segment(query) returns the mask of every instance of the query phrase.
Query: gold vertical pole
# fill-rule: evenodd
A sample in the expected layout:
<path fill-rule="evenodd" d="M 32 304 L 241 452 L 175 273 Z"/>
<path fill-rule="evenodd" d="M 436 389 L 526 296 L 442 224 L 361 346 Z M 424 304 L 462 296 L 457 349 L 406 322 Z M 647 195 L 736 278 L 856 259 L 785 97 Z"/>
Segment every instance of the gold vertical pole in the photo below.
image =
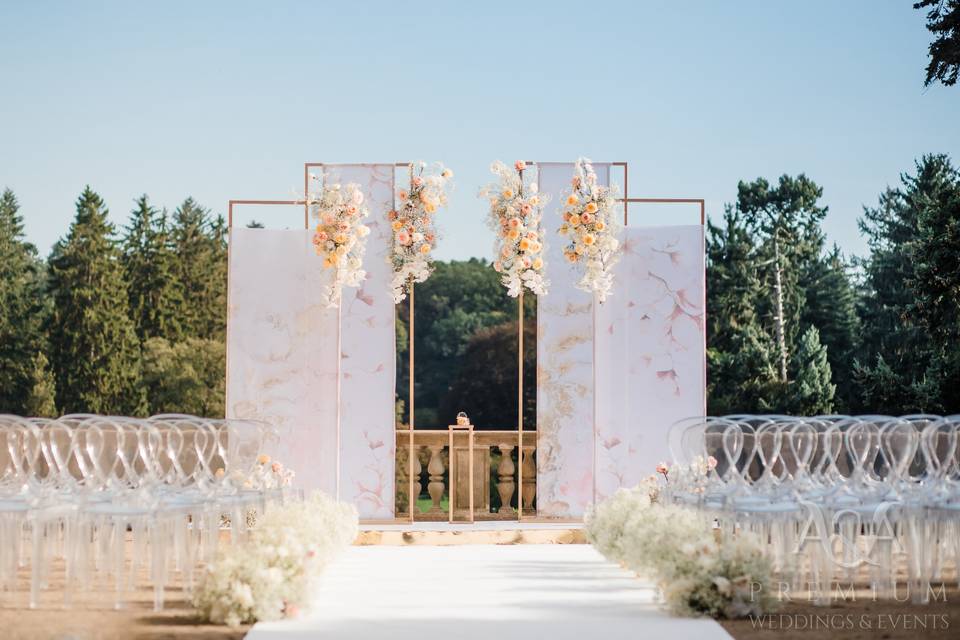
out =
<path fill-rule="evenodd" d="M 524 321 L 523 292 L 522 287 L 518 299 L 518 313 L 519 317 L 518 344 L 518 369 L 519 373 L 518 392 L 518 504 L 517 510 L 518 521 L 522 519 L 523 477 L 523 389 L 524 363 Z"/>
<path fill-rule="evenodd" d="M 417 453 L 414 449 L 414 331 L 414 285 L 411 280 L 408 287 L 409 297 L 409 318 L 408 373 L 409 380 L 408 389 L 408 405 L 409 429 L 408 438 L 409 446 L 408 465 L 409 469 L 408 476 L 409 512 L 411 524 L 415 522 L 414 516 L 416 508 L 414 490 L 414 457 Z"/>
<path fill-rule="evenodd" d="M 416 456 L 414 437 L 415 419 L 414 394 L 415 326 L 415 285 L 411 277 L 408 283 L 409 309 L 408 330 L 409 328 L 408 361 L 408 407 L 409 429 L 408 439 L 409 445 L 408 465 L 409 467 L 408 480 L 409 508 L 410 521 L 412 525 L 415 521 L 416 496 L 414 494 L 414 456 Z M 408 177 L 411 188 L 413 177 L 413 165 L 408 163 Z"/>

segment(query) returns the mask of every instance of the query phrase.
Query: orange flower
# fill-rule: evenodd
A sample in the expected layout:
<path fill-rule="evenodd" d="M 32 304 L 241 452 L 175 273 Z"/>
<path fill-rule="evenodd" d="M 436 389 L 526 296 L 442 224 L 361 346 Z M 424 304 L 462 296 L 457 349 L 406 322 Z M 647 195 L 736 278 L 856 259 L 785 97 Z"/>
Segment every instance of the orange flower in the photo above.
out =
<path fill-rule="evenodd" d="M 514 192 L 510 189 L 504 189 L 503 194 L 504 198 L 510 199 L 514 197 Z"/>
<path fill-rule="evenodd" d="M 572 206 L 578 204 L 579 201 L 576 195 L 572 194 L 567 198 L 566 202 L 567 204 Z"/>
<path fill-rule="evenodd" d="M 524 238 L 520 240 L 519 244 L 519 248 L 521 251 L 525 251 L 530 248 L 530 242 L 528 239 Z"/>
<path fill-rule="evenodd" d="M 587 233 L 589 234 L 584 235 L 583 240 L 584 244 L 589 245 L 587 246 L 593 245 L 595 241 L 595 237 L 591 234 Z"/>
<path fill-rule="evenodd" d="M 602 221 L 597 221 L 595 225 L 596 230 L 598 231 L 602 231 L 604 230 L 606 226 L 604 222 Z"/>
<path fill-rule="evenodd" d="M 431 250 L 431 246 L 428 244 L 422 244 L 420 248 L 420 253 L 425 254 L 429 253 Z"/>
<path fill-rule="evenodd" d="M 543 260 L 539 257 L 533 260 L 532 266 L 534 269 L 539 270 L 543 267 Z"/>
<path fill-rule="evenodd" d="M 589 202 L 586 206 L 586 212 L 589 213 L 594 213 L 597 211 L 597 207 L 595 203 L 593 202 Z"/>

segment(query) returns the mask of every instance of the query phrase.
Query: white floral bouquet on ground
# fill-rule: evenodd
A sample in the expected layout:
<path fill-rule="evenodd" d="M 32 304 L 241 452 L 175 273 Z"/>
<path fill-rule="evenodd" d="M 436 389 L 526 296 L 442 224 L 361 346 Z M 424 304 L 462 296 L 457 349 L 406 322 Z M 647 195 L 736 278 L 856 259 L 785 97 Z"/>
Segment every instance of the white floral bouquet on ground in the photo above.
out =
<path fill-rule="evenodd" d="M 314 231 L 313 242 L 317 254 L 323 258 L 324 269 L 334 269 L 334 280 L 327 288 L 323 294 L 329 307 L 339 306 L 343 286 L 359 287 L 367 275 L 362 267 L 366 241 L 371 229 L 362 222 L 369 216 L 369 210 L 364 204 L 364 197 L 359 185 L 352 183 L 344 185 L 333 183 L 324 185 L 319 194 L 308 195 L 308 204 L 317 223 Z"/>
<path fill-rule="evenodd" d="M 274 460 L 267 454 L 261 454 L 257 459 L 254 469 L 248 473 L 238 470 L 231 471 L 230 482 L 233 487 L 245 490 L 270 490 L 287 488 L 292 485 L 295 475 L 294 471 L 285 467 L 280 461 Z"/>
<path fill-rule="evenodd" d="M 613 211 L 616 204 L 616 192 L 614 188 L 598 184 L 596 174 L 589 159 L 579 158 L 575 165 L 575 174 L 571 181 L 571 189 L 565 198 L 562 211 L 563 221 L 557 232 L 571 239 L 563 251 L 567 261 L 583 269 L 577 288 L 597 295 L 601 304 L 611 292 L 613 285 L 613 268 L 620 258 L 620 242 L 618 238 L 623 226 L 620 217 Z"/>
<path fill-rule="evenodd" d="M 544 233 L 541 226 L 542 212 L 547 199 L 539 193 L 536 182 L 524 179 L 525 161 L 517 161 L 512 169 L 497 160 L 491 166 L 491 170 L 499 179 L 480 190 L 480 196 L 488 198 L 491 206 L 487 224 L 496 235 L 494 269 L 501 274 L 502 283 L 508 288 L 508 295 L 516 298 L 524 287 L 539 295 L 546 294 L 550 283 L 543 276 Z"/>
<path fill-rule="evenodd" d="M 722 537 L 709 518 L 692 508 L 661 502 L 663 488 L 681 475 L 706 476 L 716 464 L 707 458 L 687 466 L 671 469 L 662 463 L 656 468 L 664 483 L 654 474 L 632 489 L 620 489 L 614 495 L 594 506 L 586 515 L 585 526 L 588 540 L 605 557 L 639 574 L 652 577 L 661 590 L 666 607 L 675 615 L 692 616 L 706 615 L 717 618 L 735 618 L 762 614 L 773 609 L 777 603 L 772 589 L 773 581 L 772 562 L 763 555 L 760 542 L 744 533 Z"/>
<path fill-rule="evenodd" d="M 214 562 L 206 568 L 194 593 L 193 602 L 202 618 L 214 623 L 233 626 L 286 617 L 295 617 L 311 604 L 319 576 L 330 560 L 355 540 L 358 529 L 358 517 L 354 506 L 334 501 L 318 491 L 305 500 L 292 502 L 271 508 L 259 519 L 250 539 L 241 545 L 221 550 Z"/>
<path fill-rule="evenodd" d="M 426 172 L 426 163 L 419 162 L 412 176 L 409 189 L 401 189 L 396 193 L 400 206 L 388 214 L 393 232 L 392 248 L 388 259 L 393 269 L 391 286 L 395 304 L 406 298 L 406 287 L 408 283 L 420 283 L 426 281 L 433 270 L 432 251 L 435 247 L 437 235 L 432 216 L 438 209 L 447 203 L 446 189 L 454 173 L 449 169 L 439 165 L 434 172 Z"/>

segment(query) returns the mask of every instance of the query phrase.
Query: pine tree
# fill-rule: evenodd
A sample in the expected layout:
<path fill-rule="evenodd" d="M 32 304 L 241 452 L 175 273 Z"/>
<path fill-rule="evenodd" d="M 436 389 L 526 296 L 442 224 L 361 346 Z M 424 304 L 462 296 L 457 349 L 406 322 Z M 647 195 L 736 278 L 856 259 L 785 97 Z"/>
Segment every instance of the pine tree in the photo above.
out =
<path fill-rule="evenodd" d="M 50 331 L 52 363 L 57 391 L 57 405 L 64 413 L 85 412 L 138 416 L 145 408 L 141 379 L 140 350 L 133 322 L 129 315 L 128 293 L 124 277 L 120 251 L 113 239 L 113 228 L 107 219 L 107 211 L 100 197 L 87 186 L 77 201 L 77 213 L 66 237 L 56 244 L 49 261 L 49 285 L 54 302 Z"/>
<path fill-rule="evenodd" d="M 707 307 L 708 411 L 712 416 L 743 412 L 767 412 L 775 401 L 774 393 L 777 376 L 773 342 L 762 328 L 756 311 L 758 302 L 764 294 L 756 265 L 753 246 L 754 240 L 740 212 L 728 206 L 724 216 L 724 224 L 721 228 L 708 221 L 707 260 Z"/>
<path fill-rule="evenodd" d="M 224 339 L 226 323 L 226 229 L 222 217 L 211 219 L 209 212 L 188 197 L 175 211 L 172 235 L 178 279 L 182 288 L 183 299 L 179 313 L 185 336 L 207 339 Z"/>
<path fill-rule="evenodd" d="M 827 350 L 834 383 L 837 388 L 834 408 L 846 411 L 855 403 L 855 387 L 853 383 L 853 362 L 859 345 L 860 321 L 857 311 L 858 295 L 850 275 L 850 267 L 844 259 L 838 247 L 834 246 L 830 252 L 813 261 L 808 265 L 801 279 L 804 285 L 804 305 L 801 315 L 801 324 L 805 327 L 815 326 L 819 332 L 820 341 Z"/>
<path fill-rule="evenodd" d="M 38 352 L 31 362 L 32 368 L 31 387 L 25 403 L 24 414 L 28 416 L 41 417 L 57 417 L 55 398 L 55 383 L 48 359 L 42 352 Z"/>
<path fill-rule="evenodd" d="M 141 342 L 153 337 L 161 337 L 173 341 L 179 340 L 183 334 L 179 315 L 183 305 L 183 297 L 176 271 L 176 256 L 173 251 L 166 212 L 159 212 L 149 205 L 148 197 L 144 195 L 137 199 L 123 242 L 123 265 L 128 288 L 130 310 Z"/>
<path fill-rule="evenodd" d="M 761 301 L 761 311 L 770 327 L 776 343 L 780 382 L 787 383 L 789 376 L 789 365 L 801 328 L 801 317 L 804 301 L 804 284 L 801 280 L 806 266 L 819 257 L 823 247 L 824 239 L 820 224 L 828 209 L 817 204 L 823 190 L 803 174 L 795 178 L 787 175 L 781 176 L 776 186 L 771 186 L 763 177 L 749 183 L 739 182 L 737 207 L 743 214 L 748 227 L 760 243 L 757 250 L 765 287 L 770 295 Z"/>
<path fill-rule="evenodd" d="M 836 388 L 831 382 L 832 374 L 826 349 L 820 342 L 819 333 L 816 327 L 811 326 L 804 333 L 799 341 L 794 360 L 794 378 L 790 384 L 788 405 L 790 412 L 796 415 L 820 415 L 833 413 L 833 401 Z"/>
<path fill-rule="evenodd" d="M 936 329 L 951 326 L 949 302 L 943 297 L 946 272 L 938 271 L 950 268 L 950 203 L 960 183 L 960 177 L 945 155 L 927 155 L 916 162 L 916 174 L 901 174 L 901 186 L 882 193 L 877 208 L 866 208 L 859 224 L 868 241 L 871 253 L 864 265 L 866 295 L 863 301 L 863 344 L 855 368 L 855 383 L 864 390 L 859 410 L 878 411 L 877 407 L 887 407 L 888 412 L 897 414 L 956 409 L 942 394 L 960 385 L 943 383 L 952 379 L 957 350 L 956 343 Z M 936 298 L 948 302 L 945 306 L 929 304 Z M 944 252 L 939 252 L 942 240 Z"/>
<path fill-rule="evenodd" d="M 31 360 L 36 352 L 45 348 L 43 325 L 48 309 L 44 288 L 42 265 L 38 260 L 35 247 L 24 240 L 22 217 L 19 213 L 19 205 L 12 191 L 6 189 L 0 197 L 0 413 L 22 414 L 27 412 L 26 401 L 30 391 L 33 374 Z"/>

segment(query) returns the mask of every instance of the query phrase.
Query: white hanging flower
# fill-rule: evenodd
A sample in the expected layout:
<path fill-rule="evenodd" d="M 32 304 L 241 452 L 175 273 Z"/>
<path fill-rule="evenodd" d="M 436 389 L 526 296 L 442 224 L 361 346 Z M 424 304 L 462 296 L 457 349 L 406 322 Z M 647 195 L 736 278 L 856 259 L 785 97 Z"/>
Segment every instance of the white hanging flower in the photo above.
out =
<path fill-rule="evenodd" d="M 614 211 L 617 199 L 615 189 L 597 184 L 596 174 L 590 161 L 585 158 L 579 158 L 576 163 L 570 191 L 564 196 L 564 205 L 561 213 L 563 220 L 558 230 L 559 234 L 568 237 L 569 241 L 563 252 L 566 260 L 582 271 L 577 285 L 579 289 L 596 295 L 601 304 L 613 290 L 613 268 L 620 258 L 620 243 L 618 239 L 623 227 L 620 216 Z"/>
<path fill-rule="evenodd" d="M 352 183 L 342 186 L 338 183 L 324 185 L 319 194 L 308 196 L 308 204 L 317 223 L 314 231 L 313 242 L 317 254 L 323 258 L 323 267 L 334 271 L 333 282 L 325 288 L 324 297 L 329 307 L 339 307 L 343 286 L 358 287 L 367 276 L 361 265 L 366 249 L 365 239 L 371 231 L 361 222 L 369 216 L 369 209 L 363 204 L 364 197 L 359 185 Z"/>
<path fill-rule="evenodd" d="M 417 171 L 411 178 L 409 189 L 400 189 L 397 193 L 397 199 L 400 203 L 398 209 L 389 212 L 388 217 L 393 233 L 392 249 L 387 259 L 393 268 L 391 286 L 394 302 L 398 303 L 406 298 L 407 283 L 420 283 L 426 281 L 433 272 L 433 251 L 436 246 L 437 234 L 432 215 L 447 202 L 446 190 L 450 188 L 453 171 L 438 164 L 433 172 L 426 173 L 426 162 L 417 162 Z"/>
<path fill-rule="evenodd" d="M 493 267 L 501 276 L 501 280 L 511 297 L 518 297 L 524 287 L 539 295 L 546 295 L 550 283 L 543 277 L 545 245 L 541 220 L 546 198 L 539 195 L 535 181 L 523 177 L 525 164 L 518 160 L 511 169 L 499 160 L 491 164 L 491 171 L 499 180 L 484 187 L 479 195 L 489 200 L 488 226 L 496 236 L 494 247 L 495 256 Z"/>

